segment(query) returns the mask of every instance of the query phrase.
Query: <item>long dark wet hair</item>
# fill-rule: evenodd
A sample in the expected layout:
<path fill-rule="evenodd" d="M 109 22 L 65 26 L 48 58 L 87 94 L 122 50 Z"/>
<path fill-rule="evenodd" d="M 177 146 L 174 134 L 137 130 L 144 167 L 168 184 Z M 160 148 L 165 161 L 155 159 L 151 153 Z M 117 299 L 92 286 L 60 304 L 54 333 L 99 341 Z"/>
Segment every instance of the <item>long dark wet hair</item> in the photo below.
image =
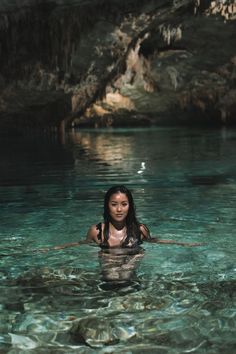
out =
<path fill-rule="evenodd" d="M 135 206 L 132 194 L 124 185 L 118 185 L 110 188 L 106 193 L 104 199 L 104 210 L 103 214 L 104 222 L 104 238 L 106 243 L 108 241 L 109 233 L 109 222 L 111 222 L 111 219 L 109 209 L 109 201 L 112 195 L 118 193 L 122 193 L 126 195 L 128 199 L 129 204 L 129 208 L 128 213 L 126 218 L 127 236 L 123 244 L 123 246 L 128 245 L 130 240 L 132 240 L 134 244 L 135 243 L 141 243 L 141 237 L 140 224 L 136 216 Z"/>

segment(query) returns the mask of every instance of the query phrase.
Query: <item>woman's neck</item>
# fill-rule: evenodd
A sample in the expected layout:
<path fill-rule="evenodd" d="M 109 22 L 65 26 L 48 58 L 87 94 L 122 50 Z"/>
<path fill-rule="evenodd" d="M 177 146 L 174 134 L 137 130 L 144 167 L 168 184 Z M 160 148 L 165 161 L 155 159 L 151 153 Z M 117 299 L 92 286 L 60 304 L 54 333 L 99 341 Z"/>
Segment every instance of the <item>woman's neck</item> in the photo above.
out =
<path fill-rule="evenodd" d="M 108 243 L 110 247 L 121 247 L 121 246 L 126 238 L 127 236 L 127 230 L 125 222 L 110 222 L 109 224 L 109 228 Z"/>
<path fill-rule="evenodd" d="M 117 230 L 121 230 L 126 226 L 126 222 L 124 221 L 120 222 L 112 221 L 114 220 L 110 221 L 110 223 L 112 226 L 113 227 Z"/>

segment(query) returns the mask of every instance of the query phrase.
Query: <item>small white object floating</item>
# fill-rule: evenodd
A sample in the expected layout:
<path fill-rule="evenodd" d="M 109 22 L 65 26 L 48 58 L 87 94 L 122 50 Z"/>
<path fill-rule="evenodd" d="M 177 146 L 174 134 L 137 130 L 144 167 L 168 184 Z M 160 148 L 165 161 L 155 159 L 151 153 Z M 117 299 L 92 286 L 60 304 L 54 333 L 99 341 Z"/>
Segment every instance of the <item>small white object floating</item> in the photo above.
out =
<path fill-rule="evenodd" d="M 145 163 L 146 162 L 141 162 L 141 166 L 140 170 L 137 171 L 138 174 L 142 174 L 146 168 Z"/>

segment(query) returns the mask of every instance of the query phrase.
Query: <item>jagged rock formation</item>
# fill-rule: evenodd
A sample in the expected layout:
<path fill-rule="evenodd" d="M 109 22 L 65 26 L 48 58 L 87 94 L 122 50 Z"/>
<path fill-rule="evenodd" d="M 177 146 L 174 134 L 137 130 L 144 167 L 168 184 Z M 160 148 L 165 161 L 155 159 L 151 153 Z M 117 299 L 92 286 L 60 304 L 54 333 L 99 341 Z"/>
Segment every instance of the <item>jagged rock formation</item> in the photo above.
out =
<path fill-rule="evenodd" d="M 236 29 L 236 2 L 232 0 L 211 1 L 207 0 L 176 0 L 172 1 L 138 0 L 86 0 L 2 0 L 0 6 L 0 51 L 1 55 L 0 78 L 0 129 L 16 127 L 36 127 L 43 128 L 53 126 L 110 126 L 161 124 L 191 124 L 195 123 L 219 125 L 236 123 L 236 51 L 235 47 Z"/>

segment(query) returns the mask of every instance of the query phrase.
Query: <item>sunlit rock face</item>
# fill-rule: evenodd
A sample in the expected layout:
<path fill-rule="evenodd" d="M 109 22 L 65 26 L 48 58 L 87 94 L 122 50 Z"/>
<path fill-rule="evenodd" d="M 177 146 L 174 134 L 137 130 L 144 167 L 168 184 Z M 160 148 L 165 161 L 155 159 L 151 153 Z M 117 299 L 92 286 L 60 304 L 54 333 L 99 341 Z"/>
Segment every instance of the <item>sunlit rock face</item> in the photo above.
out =
<path fill-rule="evenodd" d="M 228 125 L 236 123 L 236 51 L 235 47 L 236 29 L 236 4 L 234 0 L 226 1 L 177 0 L 173 1 L 113 0 L 86 1 L 80 0 L 1 0 L 0 7 L 0 128 L 35 127 L 43 128 L 53 126 L 118 126 L 164 124 L 199 124 Z"/>

